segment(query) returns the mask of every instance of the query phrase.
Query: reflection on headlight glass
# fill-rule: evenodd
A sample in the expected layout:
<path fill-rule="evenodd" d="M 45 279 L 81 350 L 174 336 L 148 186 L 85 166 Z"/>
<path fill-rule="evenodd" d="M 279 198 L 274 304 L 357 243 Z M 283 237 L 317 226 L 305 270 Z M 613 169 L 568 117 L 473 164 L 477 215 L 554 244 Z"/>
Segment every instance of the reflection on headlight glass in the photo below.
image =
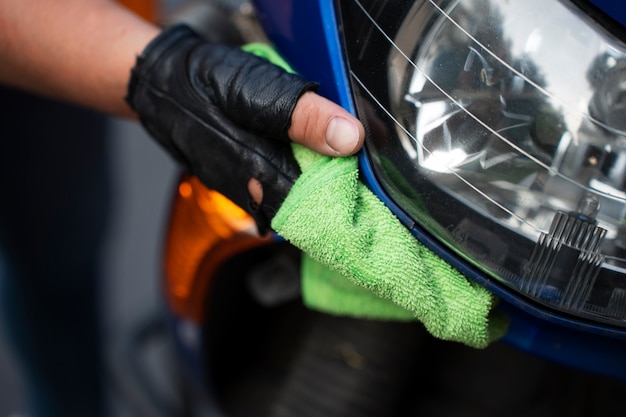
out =
<path fill-rule="evenodd" d="M 417 1 L 394 32 L 389 32 L 373 6 L 368 8 L 355 0 L 375 31 L 389 42 L 386 70 L 388 85 L 387 97 L 381 97 L 351 61 L 352 77 L 374 106 L 382 106 L 397 143 L 396 149 L 375 139 L 369 148 L 383 182 L 402 207 L 463 257 L 528 297 L 565 311 L 622 325 L 626 322 L 626 203 L 626 55 L 623 45 L 580 12 L 556 0 L 495 0 Z M 455 209 L 457 213 L 438 213 Z"/>

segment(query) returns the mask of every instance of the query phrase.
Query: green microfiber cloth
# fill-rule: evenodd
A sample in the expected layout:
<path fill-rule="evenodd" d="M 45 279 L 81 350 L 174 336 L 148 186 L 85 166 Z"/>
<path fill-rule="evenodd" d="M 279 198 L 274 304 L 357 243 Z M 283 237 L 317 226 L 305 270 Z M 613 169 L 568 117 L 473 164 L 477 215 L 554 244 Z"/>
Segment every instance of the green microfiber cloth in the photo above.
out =
<path fill-rule="evenodd" d="M 312 309 L 336 315 L 379 320 L 409 321 L 416 320 L 415 315 L 408 310 L 384 298 L 380 297 L 365 287 L 347 278 L 340 273 L 321 264 L 307 254 L 303 252 L 301 267 L 302 293 L 303 301 L 306 306 Z"/>
<path fill-rule="evenodd" d="M 309 307 L 333 313 L 369 318 L 404 320 L 419 320 L 432 335 L 441 339 L 461 342 L 469 346 L 483 348 L 506 331 L 506 320 L 499 315 L 491 314 L 496 298 L 481 286 L 469 280 L 416 240 L 411 234 L 378 198 L 359 179 L 357 157 L 335 158 L 323 156 L 294 143 L 293 149 L 302 173 L 272 221 L 272 228 L 281 236 L 303 251 L 303 297 Z M 262 44 L 254 44 L 244 48 L 290 70 L 288 66 L 272 48 Z"/>

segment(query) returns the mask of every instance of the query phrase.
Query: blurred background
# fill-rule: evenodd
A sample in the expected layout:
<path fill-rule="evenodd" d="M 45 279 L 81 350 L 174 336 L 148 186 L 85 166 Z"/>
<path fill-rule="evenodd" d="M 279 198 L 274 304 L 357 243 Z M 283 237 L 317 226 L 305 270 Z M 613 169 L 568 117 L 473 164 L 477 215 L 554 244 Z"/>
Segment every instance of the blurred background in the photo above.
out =
<path fill-rule="evenodd" d="M 113 201 L 112 214 L 102 255 L 104 270 L 102 298 L 104 309 L 106 341 L 110 344 L 105 347 L 109 355 L 125 329 L 139 323 L 160 308 L 160 255 L 163 232 L 166 225 L 169 202 L 177 175 L 177 168 L 169 157 L 148 137 L 137 123 L 112 118 L 109 122 L 109 134 L 111 142 L 113 185 Z M 13 355 L 6 345 L 4 329 L 0 328 L 0 417 L 19 417 L 26 408 L 19 374 L 14 365 Z M 111 390 L 111 415 L 120 416 L 129 415 L 125 407 Z"/>
<path fill-rule="evenodd" d="M 102 253 L 103 276 L 102 303 L 104 316 L 105 352 L 108 361 L 115 361 L 120 348 L 133 328 L 142 326 L 159 315 L 162 304 L 160 290 L 161 268 L 161 248 L 168 217 L 169 206 L 178 177 L 178 169 L 171 158 L 147 135 L 139 123 L 110 117 L 107 122 L 112 180 L 112 205 Z M 15 363 L 15 356 L 8 345 L 5 324 L 0 319 L 0 417 L 28 417 L 22 379 Z M 196 19 L 200 17 L 193 9 L 212 1 L 160 0 L 157 5 L 163 20 L 174 19 Z M 110 378 L 107 383 L 110 416 L 120 417 L 137 415 L 128 407 L 127 398 L 120 397 L 124 382 L 118 380 L 113 384 Z M 168 346 L 156 346 L 148 359 L 158 383 L 167 385 L 169 376 L 167 366 L 169 355 Z M 225 2 L 238 5 L 244 2 L 230 0 Z M 2 272 L 2 260 L 0 256 L 0 280 Z"/>

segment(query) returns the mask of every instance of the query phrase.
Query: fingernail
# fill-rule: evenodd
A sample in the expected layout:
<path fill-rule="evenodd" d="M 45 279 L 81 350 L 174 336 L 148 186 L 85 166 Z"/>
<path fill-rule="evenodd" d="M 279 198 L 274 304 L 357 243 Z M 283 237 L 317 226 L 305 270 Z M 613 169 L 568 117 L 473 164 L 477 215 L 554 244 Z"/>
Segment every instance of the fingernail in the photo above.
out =
<path fill-rule="evenodd" d="M 334 117 L 329 123 L 326 132 L 326 143 L 339 154 L 345 155 L 350 154 L 355 150 L 359 140 L 359 131 L 357 125 L 342 117 Z"/>

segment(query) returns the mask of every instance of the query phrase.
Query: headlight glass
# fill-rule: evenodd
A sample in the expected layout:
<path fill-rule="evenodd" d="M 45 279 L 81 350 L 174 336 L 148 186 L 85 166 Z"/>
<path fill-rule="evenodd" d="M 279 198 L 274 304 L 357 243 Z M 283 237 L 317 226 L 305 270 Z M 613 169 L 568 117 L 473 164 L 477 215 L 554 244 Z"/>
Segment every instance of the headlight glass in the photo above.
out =
<path fill-rule="evenodd" d="M 435 0 L 398 2 L 363 0 L 341 0 L 340 11 L 352 81 L 357 95 L 357 108 L 368 129 L 367 152 L 377 178 L 392 200 L 422 227 L 459 256 L 510 289 L 549 308 L 594 321 L 626 327 L 626 49 L 624 43 L 569 2 L 553 0 Z"/>

